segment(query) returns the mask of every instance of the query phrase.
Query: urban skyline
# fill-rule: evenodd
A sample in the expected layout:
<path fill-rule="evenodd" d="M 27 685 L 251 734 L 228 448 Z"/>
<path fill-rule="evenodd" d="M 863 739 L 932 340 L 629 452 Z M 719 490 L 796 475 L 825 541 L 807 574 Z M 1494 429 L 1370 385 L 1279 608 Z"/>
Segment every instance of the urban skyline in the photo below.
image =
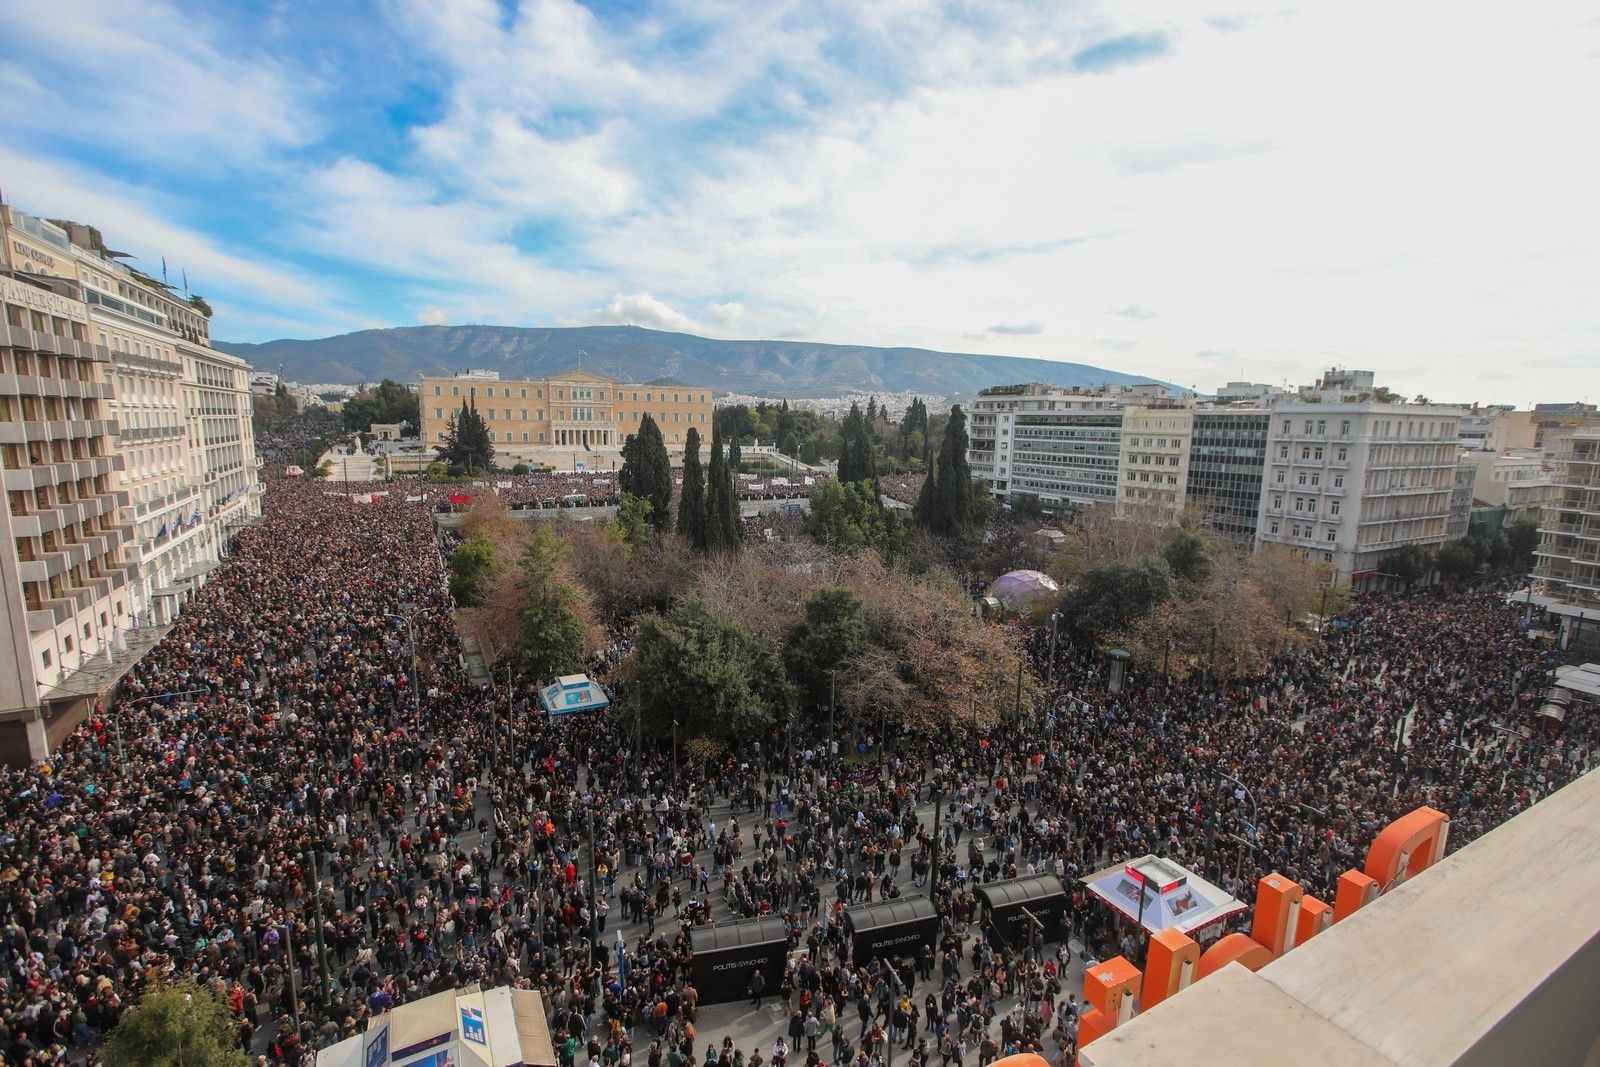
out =
<path fill-rule="evenodd" d="M 1600 26 L 1577 4 L 1435 13 L 1365 6 L 1335 10 L 1142 8 L 1136 18 L 1099 8 L 962 10 L 940 5 L 795 5 L 751 13 L 705 4 L 654 8 L 545 2 L 516 5 L 341 5 L 315 23 L 291 5 L 244 13 L 158 2 L 133 24 L 96 2 L 10 12 L 0 63 L 13 105 L 0 120 L 0 185 L 9 200 L 46 217 L 91 218 L 149 274 L 167 266 L 214 302 L 220 338 L 251 341 L 425 322 L 540 325 L 625 321 L 722 337 L 774 337 L 1072 359 L 1197 386 L 1226 379 L 1302 382 L 1330 364 L 1372 367 L 1399 392 L 1453 402 L 1586 396 L 1600 359 L 1581 281 L 1596 274 L 1595 154 L 1567 132 L 1562 104 L 1600 89 Z"/>

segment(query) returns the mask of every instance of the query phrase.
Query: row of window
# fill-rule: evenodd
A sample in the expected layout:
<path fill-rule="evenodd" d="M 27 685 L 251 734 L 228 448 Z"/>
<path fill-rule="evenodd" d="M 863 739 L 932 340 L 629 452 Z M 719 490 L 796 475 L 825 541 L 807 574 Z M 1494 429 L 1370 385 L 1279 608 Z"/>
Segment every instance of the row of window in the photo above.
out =
<path fill-rule="evenodd" d="M 555 417 L 562 421 L 587 422 L 605 422 L 605 412 L 589 408 L 559 409 Z M 500 419 L 504 421 L 529 421 L 529 409 L 495 409 L 489 408 L 480 412 L 486 420 Z M 670 423 L 706 423 L 705 412 L 695 413 L 671 412 Z M 641 422 L 644 412 L 631 412 L 615 411 L 615 423 Z M 533 421 L 540 422 L 545 421 L 545 410 L 533 408 Z M 435 406 L 434 418 L 439 421 L 447 418 L 446 409 Z M 656 412 L 657 420 L 664 425 L 669 421 L 667 412 Z"/>
<path fill-rule="evenodd" d="M 590 387 L 575 387 L 569 390 L 565 388 L 555 389 L 555 399 L 564 400 L 568 399 L 577 400 L 607 400 L 607 390 Z M 473 385 L 468 387 L 471 395 L 492 398 L 499 396 L 506 399 L 513 398 L 513 386 Z M 692 393 L 673 392 L 670 400 L 674 403 L 707 403 L 707 393 Z M 613 400 L 620 402 L 630 398 L 625 396 L 625 390 L 611 390 Z M 653 403 L 657 399 L 655 391 L 646 390 L 644 394 L 644 402 Z M 518 397 L 525 400 L 529 397 L 529 388 L 518 386 Z M 545 395 L 544 387 L 534 387 L 534 398 L 542 399 Z M 452 384 L 450 396 L 461 396 L 461 386 Z M 631 402 L 640 402 L 640 391 L 634 389 L 631 393 Z M 432 392 L 436 396 L 443 396 L 443 385 L 435 385 Z M 660 401 L 666 402 L 668 394 L 664 390 L 660 394 Z"/>

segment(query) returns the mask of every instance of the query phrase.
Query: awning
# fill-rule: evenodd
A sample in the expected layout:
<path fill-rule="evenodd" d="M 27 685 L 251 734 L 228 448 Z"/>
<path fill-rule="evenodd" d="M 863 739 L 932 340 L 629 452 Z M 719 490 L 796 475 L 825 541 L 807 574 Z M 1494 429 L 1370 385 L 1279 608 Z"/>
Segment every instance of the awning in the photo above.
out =
<path fill-rule="evenodd" d="M 1556 680 L 1561 688 L 1595 699 L 1600 699 L 1600 664 L 1587 663 L 1580 666 L 1573 665 L 1557 667 L 1555 671 Z"/>
<path fill-rule="evenodd" d="M 198 563 L 194 564 L 175 575 L 174 583 L 188 582 L 210 573 L 221 565 L 219 561 L 213 560 L 204 560 Z"/>
<path fill-rule="evenodd" d="M 57 684 L 40 689 L 40 701 L 46 703 L 67 703 L 88 698 L 101 698 L 134 667 L 165 635 L 171 629 L 170 625 L 143 628 L 137 632 L 122 630 L 124 648 L 108 662 L 104 651 L 90 658 L 82 667 L 68 672 Z"/>

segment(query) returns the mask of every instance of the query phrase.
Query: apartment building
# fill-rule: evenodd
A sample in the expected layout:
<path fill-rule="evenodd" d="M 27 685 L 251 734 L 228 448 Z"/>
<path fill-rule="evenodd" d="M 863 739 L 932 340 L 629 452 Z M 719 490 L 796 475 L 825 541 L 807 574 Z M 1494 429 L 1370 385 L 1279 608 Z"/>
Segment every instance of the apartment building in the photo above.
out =
<path fill-rule="evenodd" d="M 110 350 L 96 340 L 64 230 L 0 204 L 0 458 L 8 505 L 0 511 L 0 761 L 17 762 L 45 756 L 83 717 L 95 696 L 93 668 L 125 647 L 135 610 L 136 562 L 122 553 L 131 536 L 118 511 L 127 498 L 119 483 L 122 465 L 111 417 Z"/>
<path fill-rule="evenodd" d="M 125 518 L 132 527 L 139 568 L 134 609 L 146 626 L 169 623 L 220 557 L 220 541 L 205 519 L 208 511 L 194 469 L 184 394 L 185 361 L 179 346 L 197 350 L 209 345 L 209 310 L 182 298 L 157 281 L 125 266 L 106 252 L 98 231 L 77 223 L 66 227 L 96 342 L 110 350 L 107 372 L 113 385 L 111 412 L 117 423 L 116 447 L 125 461 L 118 486 L 129 495 Z"/>
<path fill-rule="evenodd" d="M 1264 479 L 1270 413 L 1265 408 L 1249 406 L 1209 406 L 1195 409 L 1187 471 L 1186 497 L 1189 504 L 1199 509 L 1212 529 L 1224 539 L 1241 546 L 1254 547 Z"/>
<path fill-rule="evenodd" d="M 1437 545 L 1446 542 L 1460 450 L 1457 442 L 1461 409 L 1447 406 L 1386 403 L 1371 399 L 1371 373 L 1354 372 L 1366 380 L 1346 392 L 1326 375 L 1315 400 L 1286 401 L 1272 406 L 1269 426 L 1267 470 L 1256 542 L 1288 545 L 1335 567 L 1341 579 L 1360 583 L 1378 576 L 1385 556 L 1406 544 Z"/>
<path fill-rule="evenodd" d="M 1473 471 L 1473 496 L 1487 506 L 1506 509 L 1505 520 L 1509 522 L 1524 519 L 1541 520 L 1545 506 L 1553 495 L 1557 472 L 1544 451 L 1537 449 L 1509 449 L 1504 452 L 1470 451 L 1463 454 L 1463 460 Z"/>
<path fill-rule="evenodd" d="M 984 478 L 998 498 L 1034 500 L 1048 511 L 1068 513 L 1097 504 L 1117 503 L 1122 442 L 1123 407 L 1133 397 L 1125 392 L 1032 384 L 997 386 L 979 391 L 968 420 L 969 462 L 974 476 Z"/>
<path fill-rule="evenodd" d="M 1123 412 L 1116 500 L 1119 511 L 1126 513 L 1132 510 L 1163 512 L 1176 518 L 1185 505 L 1195 412 L 1191 403 L 1177 399 L 1125 405 Z"/>
<path fill-rule="evenodd" d="M 177 350 L 183 364 L 182 401 L 189 456 L 189 481 L 200 493 L 199 513 L 215 543 L 225 549 L 227 538 L 260 517 L 258 467 L 254 447 L 249 365 L 241 359 L 193 342 L 181 341 Z M 208 559 L 191 564 L 191 570 L 202 571 L 215 564 Z"/>
<path fill-rule="evenodd" d="M 692 426 L 709 441 L 713 413 L 712 392 L 708 387 L 658 383 L 628 384 L 590 371 L 576 370 L 545 378 L 501 380 L 476 371 L 449 378 L 425 377 L 418 383 L 423 442 L 436 446 L 444 440 L 451 419 L 465 403 L 472 403 L 484 420 L 498 455 L 508 460 L 545 463 L 560 468 L 604 469 L 620 463 L 620 449 L 648 412 L 661 430 L 669 452 L 681 452 L 687 432 Z"/>
<path fill-rule="evenodd" d="M 1545 598 L 1541 603 L 1563 619 L 1563 643 L 1600 625 L 1600 429 L 1573 433 L 1566 438 L 1567 449 L 1550 457 L 1557 467 L 1550 499 L 1545 506 L 1533 578 Z"/>

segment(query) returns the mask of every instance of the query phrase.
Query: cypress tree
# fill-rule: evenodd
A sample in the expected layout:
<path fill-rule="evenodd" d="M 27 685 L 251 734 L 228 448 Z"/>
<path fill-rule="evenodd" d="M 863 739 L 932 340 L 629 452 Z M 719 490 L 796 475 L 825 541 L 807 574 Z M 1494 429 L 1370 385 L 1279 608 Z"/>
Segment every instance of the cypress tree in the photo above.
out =
<path fill-rule="evenodd" d="M 742 453 L 738 435 L 734 434 L 730 438 L 727 450 L 727 465 L 731 474 L 736 478 L 742 464 Z"/>
<path fill-rule="evenodd" d="M 682 492 L 680 496 L 676 530 L 683 536 L 699 551 L 705 551 L 707 546 L 705 477 L 700 458 L 700 436 L 697 428 L 691 427 L 686 434 Z"/>
<path fill-rule="evenodd" d="M 648 501 L 651 505 L 650 523 L 656 530 L 666 530 L 671 518 L 670 506 L 672 491 L 671 467 L 664 440 L 653 418 L 647 412 L 642 418 L 638 431 L 629 437 L 622 450 L 623 466 L 617 478 L 620 490 Z"/>
<path fill-rule="evenodd" d="M 858 403 L 853 402 L 849 412 L 841 425 L 841 450 L 837 474 L 839 481 L 847 484 L 860 480 L 864 475 L 865 457 L 861 454 L 860 445 L 862 437 L 863 417 Z"/>
<path fill-rule="evenodd" d="M 742 545 L 742 524 L 739 518 L 738 500 L 730 470 L 725 461 L 719 432 L 714 425 L 705 496 L 706 506 L 705 526 L 707 547 L 711 550 L 736 550 Z"/>
<path fill-rule="evenodd" d="M 974 508 L 974 490 L 967 454 L 968 440 L 965 415 L 959 405 L 954 405 L 946 426 L 937 461 L 920 491 L 914 513 L 918 524 L 932 531 L 949 535 L 958 535 L 966 532 L 973 522 Z"/>

